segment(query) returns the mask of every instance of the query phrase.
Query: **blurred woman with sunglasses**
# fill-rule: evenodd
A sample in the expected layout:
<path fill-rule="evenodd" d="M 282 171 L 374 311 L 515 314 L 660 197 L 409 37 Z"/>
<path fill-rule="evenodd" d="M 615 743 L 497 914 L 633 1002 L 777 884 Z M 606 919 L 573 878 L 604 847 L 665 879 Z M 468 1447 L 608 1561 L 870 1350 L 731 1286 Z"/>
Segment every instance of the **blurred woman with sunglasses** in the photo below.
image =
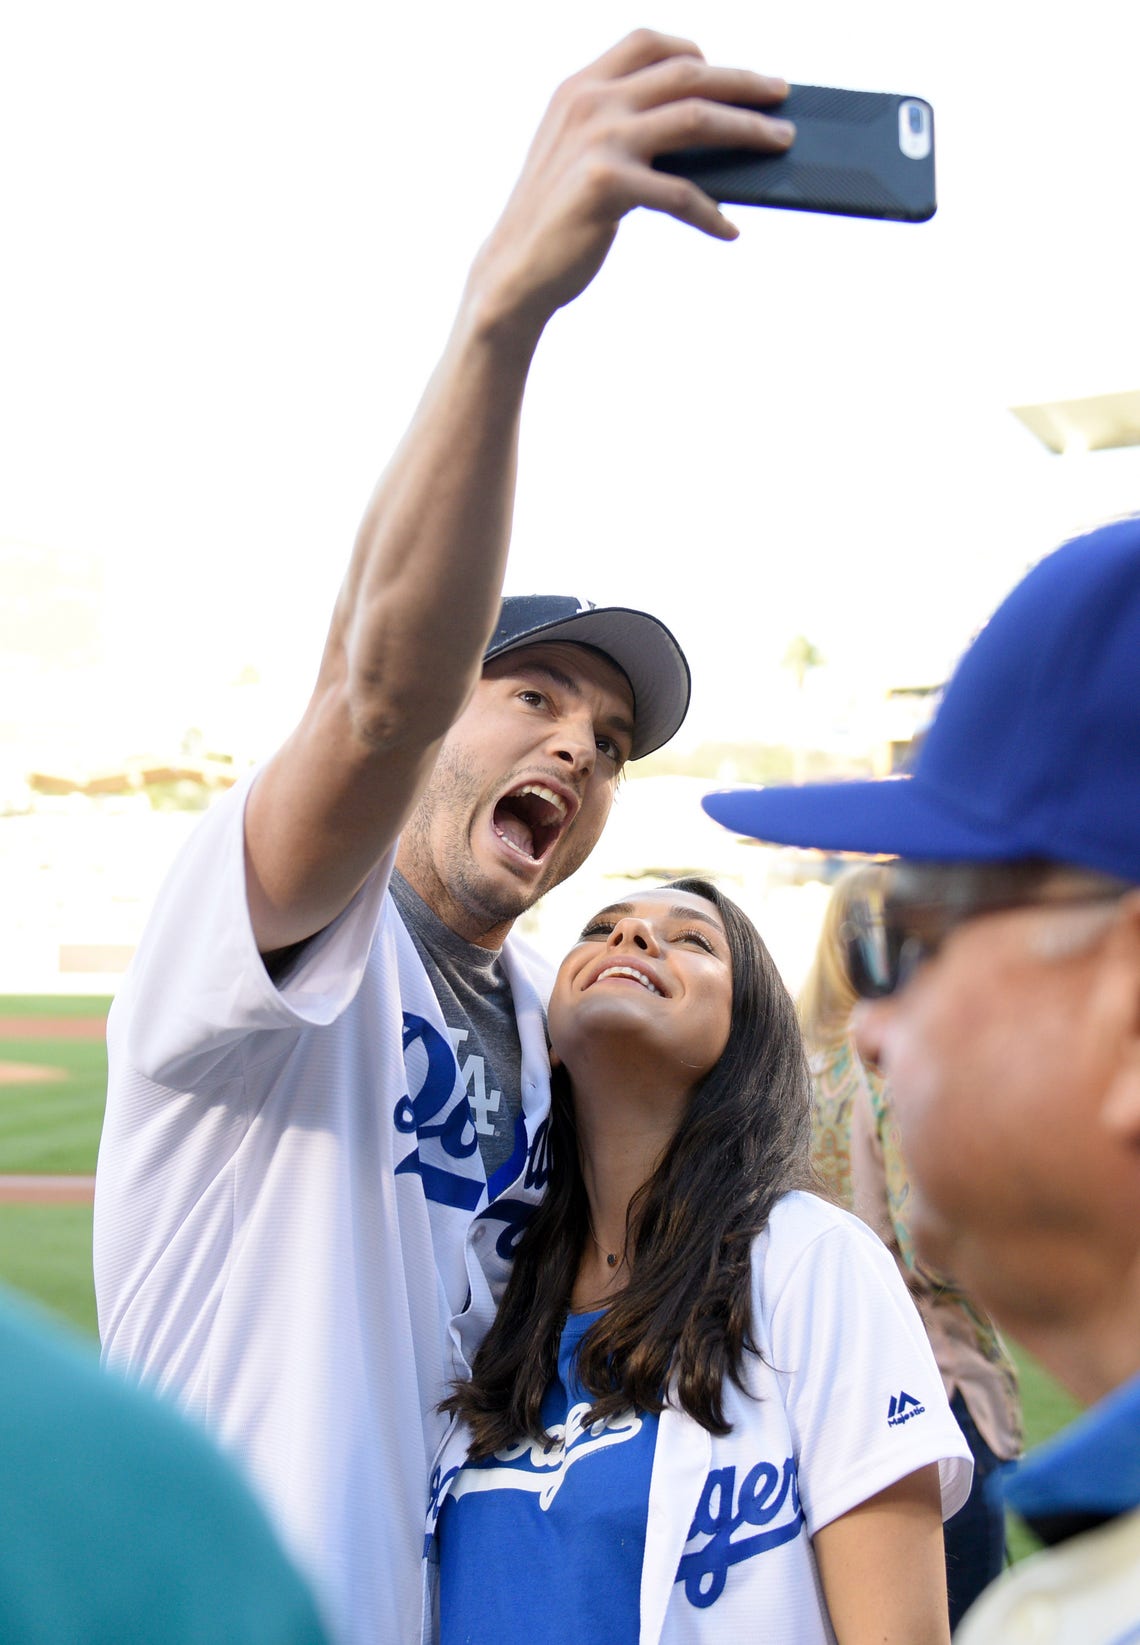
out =
<path fill-rule="evenodd" d="M 722 893 L 702 880 L 680 880 L 601 911 L 561 965 L 549 1008 L 554 1077 L 549 1192 L 522 1235 L 497 1318 L 472 1367 L 445 1405 L 457 1419 L 433 1472 L 428 1548 L 439 1563 L 439 1622 L 442 1645 L 543 1645 L 556 1641 L 651 1645 L 767 1638 L 788 1645 L 943 1645 L 949 1640 L 940 1525 L 969 1492 L 970 1455 L 951 1417 L 922 1327 L 891 1259 L 869 1229 L 810 1190 L 808 1077 L 793 1005 L 755 928 Z"/>

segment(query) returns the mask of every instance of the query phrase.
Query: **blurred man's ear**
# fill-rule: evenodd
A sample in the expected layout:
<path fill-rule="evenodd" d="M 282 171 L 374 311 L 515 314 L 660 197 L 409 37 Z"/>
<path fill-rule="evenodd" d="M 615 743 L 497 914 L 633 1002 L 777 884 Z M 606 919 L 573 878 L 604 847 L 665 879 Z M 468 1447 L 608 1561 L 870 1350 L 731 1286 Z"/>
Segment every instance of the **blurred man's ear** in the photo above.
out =
<path fill-rule="evenodd" d="M 1112 934 L 1112 958 L 1118 968 L 1115 985 L 1121 990 L 1123 1029 L 1120 1035 L 1120 1053 L 1117 1071 L 1109 1086 L 1101 1112 L 1103 1122 L 1110 1132 L 1140 1151 L 1140 890 L 1121 900 L 1118 923 Z"/>

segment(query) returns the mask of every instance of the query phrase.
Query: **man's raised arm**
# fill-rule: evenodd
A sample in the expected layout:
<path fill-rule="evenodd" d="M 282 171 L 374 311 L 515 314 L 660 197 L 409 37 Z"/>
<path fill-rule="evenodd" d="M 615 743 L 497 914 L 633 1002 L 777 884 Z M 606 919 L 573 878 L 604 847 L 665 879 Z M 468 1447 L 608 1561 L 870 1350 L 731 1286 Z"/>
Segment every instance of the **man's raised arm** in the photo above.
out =
<path fill-rule="evenodd" d="M 637 205 L 663 211 L 714 237 L 732 240 L 737 232 L 699 187 L 651 168 L 654 155 L 697 144 L 780 150 L 791 140 L 790 127 L 757 111 L 787 93 L 784 81 L 706 64 L 692 43 L 639 30 L 560 87 L 549 106 L 505 211 L 474 263 L 448 345 L 411 425 L 367 508 L 335 609 L 313 696 L 298 727 L 261 774 L 249 798 L 246 815 L 247 886 L 255 934 L 263 953 L 303 940 L 334 920 L 398 836 L 445 735 L 478 678 L 482 654 L 495 623 L 510 536 L 520 413 L 529 364 L 548 318 L 588 285 L 606 257 L 621 218 Z"/>

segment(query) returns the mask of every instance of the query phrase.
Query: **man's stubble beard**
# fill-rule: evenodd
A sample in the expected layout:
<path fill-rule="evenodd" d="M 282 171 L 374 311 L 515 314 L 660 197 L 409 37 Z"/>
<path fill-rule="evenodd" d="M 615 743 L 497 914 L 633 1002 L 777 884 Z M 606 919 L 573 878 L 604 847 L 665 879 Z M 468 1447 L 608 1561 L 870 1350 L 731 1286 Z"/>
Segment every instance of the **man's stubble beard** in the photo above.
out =
<path fill-rule="evenodd" d="M 592 846 L 567 847 L 560 839 L 553 861 L 535 886 L 516 884 L 482 871 L 474 857 L 470 836 L 476 812 L 489 796 L 467 764 L 444 744 L 428 782 L 401 834 L 399 852 L 405 875 L 444 922 L 456 928 L 457 914 L 481 934 L 516 920 L 550 890 L 574 873 L 590 853 Z M 442 840 L 442 849 L 436 851 L 432 839 Z"/>

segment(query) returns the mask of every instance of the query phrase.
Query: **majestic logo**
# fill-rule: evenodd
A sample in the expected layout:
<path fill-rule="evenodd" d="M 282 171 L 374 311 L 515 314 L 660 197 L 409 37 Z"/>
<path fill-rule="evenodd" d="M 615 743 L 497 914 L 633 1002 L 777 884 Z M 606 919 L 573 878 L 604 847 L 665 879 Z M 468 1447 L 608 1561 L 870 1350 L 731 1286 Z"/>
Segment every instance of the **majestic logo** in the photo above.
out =
<path fill-rule="evenodd" d="M 899 1426 L 912 1419 L 925 1413 L 925 1408 L 919 1400 L 902 1390 L 898 1395 L 891 1396 L 888 1412 L 888 1425 Z"/>
<path fill-rule="evenodd" d="M 724 1591 L 729 1567 L 794 1540 L 804 1525 L 794 1458 L 788 1457 L 782 1464 L 761 1461 L 749 1470 L 738 1485 L 735 1465 L 709 1471 L 678 1568 L 676 1581 L 683 1583 L 686 1600 L 697 1609 L 710 1607 Z"/>
<path fill-rule="evenodd" d="M 632 1410 L 585 1426 L 583 1420 L 591 1405 L 585 1402 L 571 1406 L 564 1425 L 554 1425 L 542 1441 L 527 1439 L 495 1452 L 491 1462 L 464 1467 L 450 1485 L 450 1495 L 457 1499 L 465 1494 L 496 1490 L 520 1490 L 537 1495 L 540 1508 L 548 1511 L 572 1466 L 599 1451 L 631 1440 L 642 1430 L 642 1418 Z"/>

